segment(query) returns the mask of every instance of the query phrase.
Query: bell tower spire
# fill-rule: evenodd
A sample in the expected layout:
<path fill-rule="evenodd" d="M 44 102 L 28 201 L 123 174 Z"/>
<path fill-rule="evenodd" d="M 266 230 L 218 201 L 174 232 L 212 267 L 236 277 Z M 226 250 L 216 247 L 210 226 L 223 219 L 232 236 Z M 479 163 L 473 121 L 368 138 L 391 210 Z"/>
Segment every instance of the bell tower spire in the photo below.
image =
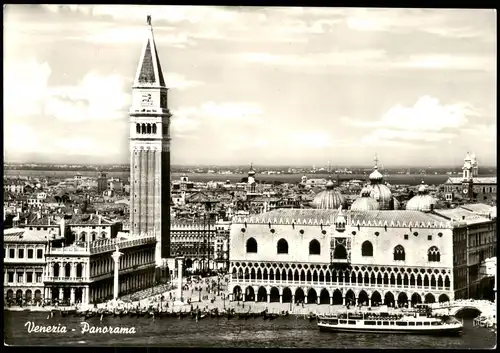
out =
<path fill-rule="evenodd" d="M 139 61 L 132 89 L 132 105 L 130 109 L 130 147 L 131 157 L 130 198 L 130 231 L 132 235 L 149 236 L 155 236 L 157 240 L 155 258 L 157 267 L 162 267 L 165 258 L 170 257 L 170 141 L 169 128 L 171 115 L 169 110 L 167 97 L 168 91 L 164 79 L 154 38 L 150 15 L 148 15 L 146 37 Z"/>

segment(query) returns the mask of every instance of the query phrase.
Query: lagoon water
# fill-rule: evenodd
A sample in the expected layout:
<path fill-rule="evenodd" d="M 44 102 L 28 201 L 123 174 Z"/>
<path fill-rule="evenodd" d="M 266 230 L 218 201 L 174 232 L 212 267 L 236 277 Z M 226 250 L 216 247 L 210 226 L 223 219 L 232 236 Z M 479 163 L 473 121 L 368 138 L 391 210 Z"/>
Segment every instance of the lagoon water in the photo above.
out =
<path fill-rule="evenodd" d="M 441 337 L 406 335 L 388 335 L 366 334 L 334 333 L 319 332 L 315 322 L 291 316 L 270 321 L 259 318 L 244 320 L 234 318 L 230 320 L 206 318 L 197 322 L 190 318 L 179 319 L 173 318 L 156 319 L 123 317 L 124 318 L 104 317 L 102 323 L 97 317 L 87 320 L 90 326 L 98 327 L 105 326 L 135 328 L 136 334 L 101 334 L 82 333 L 82 317 L 62 317 L 56 313 L 53 318 L 47 319 L 47 313 L 14 312 L 4 312 L 4 331 L 5 343 L 10 345 L 31 346 L 157 346 L 180 347 L 231 347 L 240 348 L 244 347 L 317 348 L 421 348 L 425 349 L 492 348 L 496 346 L 496 334 L 489 329 L 472 326 L 472 320 L 464 320 L 464 334 L 459 337 Z M 38 325 L 63 325 L 67 327 L 67 333 L 29 333 L 24 324 L 30 320 Z"/>

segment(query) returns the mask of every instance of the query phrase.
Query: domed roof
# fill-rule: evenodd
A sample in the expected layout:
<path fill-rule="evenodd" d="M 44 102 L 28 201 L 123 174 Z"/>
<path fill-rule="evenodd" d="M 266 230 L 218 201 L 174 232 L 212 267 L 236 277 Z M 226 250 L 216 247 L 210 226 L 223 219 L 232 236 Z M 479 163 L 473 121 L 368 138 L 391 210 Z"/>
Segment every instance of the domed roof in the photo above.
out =
<path fill-rule="evenodd" d="M 366 187 L 366 192 L 370 191 L 369 192 L 369 196 L 379 203 L 381 210 L 388 210 L 392 207 L 390 205 L 392 198 L 392 193 L 388 187 L 384 184 L 371 184 Z"/>
<path fill-rule="evenodd" d="M 250 167 L 250 168 L 248 172 L 248 176 L 253 176 L 257 173 L 253 170 L 253 165 L 251 162 Z"/>
<path fill-rule="evenodd" d="M 427 194 L 427 190 L 422 180 L 422 185 L 419 186 L 418 190 L 418 194 L 413 197 L 413 198 L 409 200 L 406 206 L 406 210 L 426 211 L 430 211 L 434 207 L 437 202 L 435 198 Z"/>
<path fill-rule="evenodd" d="M 364 211 L 379 210 L 380 206 L 378 202 L 373 199 L 374 198 L 364 196 L 364 197 L 357 198 L 352 204 L 351 207 L 351 211 Z"/>
<path fill-rule="evenodd" d="M 326 190 L 319 192 L 314 198 L 312 202 L 312 207 L 319 209 L 337 209 L 345 204 L 345 200 L 341 193 L 333 189 L 333 184 L 330 180 L 326 186 Z"/>
<path fill-rule="evenodd" d="M 377 182 L 383 180 L 383 176 L 378 170 L 377 165 L 376 167 L 375 165 L 374 170 L 369 176 L 370 181 L 375 182 Z"/>

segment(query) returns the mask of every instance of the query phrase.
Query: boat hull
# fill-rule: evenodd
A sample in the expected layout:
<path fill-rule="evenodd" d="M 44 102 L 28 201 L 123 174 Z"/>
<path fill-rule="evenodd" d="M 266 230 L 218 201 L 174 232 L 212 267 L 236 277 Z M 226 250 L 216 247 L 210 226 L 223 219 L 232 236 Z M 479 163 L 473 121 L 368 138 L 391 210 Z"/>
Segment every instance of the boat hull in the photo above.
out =
<path fill-rule="evenodd" d="M 338 332 L 361 333 L 391 334 L 400 334 L 423 335 L 450 336 L 457 336 L 461 334 L 463 327 L 459 326 L 428 328 L 396 328 L 392 327 L 388 328 L 380 327 L 364 327 L 356 326 L 350 327 L 342 325 L 328 325 L 319 323 L 318 326 L 321 332 Z"/>

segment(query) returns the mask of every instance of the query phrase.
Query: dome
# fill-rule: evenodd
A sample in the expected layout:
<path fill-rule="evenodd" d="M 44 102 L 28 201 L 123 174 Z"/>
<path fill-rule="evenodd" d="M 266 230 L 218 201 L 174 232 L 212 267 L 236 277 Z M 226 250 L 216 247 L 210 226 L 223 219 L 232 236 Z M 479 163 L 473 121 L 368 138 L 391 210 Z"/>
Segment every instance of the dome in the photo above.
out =
<path fill-rule="evenodd" d="M 376 165 L 374 168 L 374 171 L 369 175 L 369 179 L 372 181 L 381 181 L 383 178 L 383 176 L 378 170 Z"/>
<path fill-rule="evenodd" d="M 344 198 L 341 193 L 333 189 L 333 184 L 331 181 L 327 183 L 327 189 L 318 193 L 314 198 L 312 202 L 312 207 L 319 209 L 337 209 L 345 204 Z"/>
<path fill-rule="evenodd" d="M 390 190 L 386 185 L 382 184 L 371 184 L 366 187 L 367 190 L 364 192 L 369 192 L 369 196 L 379 203 L 381 210 L 389 210 L 391 207 L 392 194 Z"/>
<path fill-rule="evenodd" d="M 352 204 L 351 207 L 351 211 L 364 211 L 379 210 L 380 206 L 377 201 L 370 197 L 361 197 L 356 199 Z"/>
<path fill-rule="evenodd" d="M 437 202 L 435 198 L 427 194 L 427 191 L 423 181 L 418 190 L 418 194 L 408 201 L 406 206 L 406 210 L 429 211 L 434 208 Z"/>

